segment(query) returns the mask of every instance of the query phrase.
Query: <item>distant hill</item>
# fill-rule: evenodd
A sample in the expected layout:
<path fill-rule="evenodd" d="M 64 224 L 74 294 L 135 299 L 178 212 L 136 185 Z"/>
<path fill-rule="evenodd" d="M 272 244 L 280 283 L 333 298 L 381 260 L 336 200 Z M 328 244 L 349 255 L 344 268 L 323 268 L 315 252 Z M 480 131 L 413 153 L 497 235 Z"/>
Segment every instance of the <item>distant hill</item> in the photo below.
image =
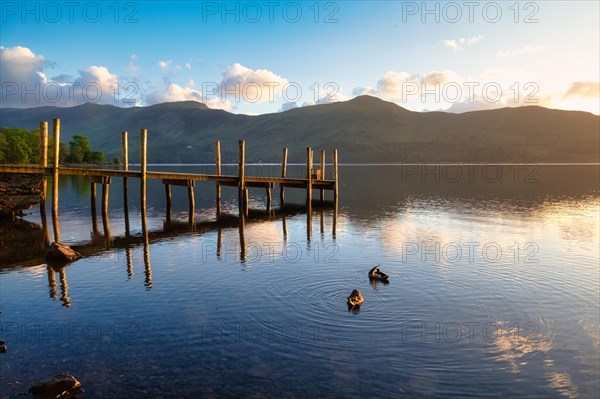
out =
<path fill-rule="evenodd" d="M 199 102 L 165 103 L 146 107 L 122 108 L 109 105 L 86 104 L 69 108 L 47 107 L 24 109 L 0 109 L 0 127 L 38 128 L 41 120 L 61 119 L 61 140 L 67 142 L 75 134 L 87 135 L 93 147 L 105 152 L 108 160 L 121 152 L 120 131 L 128 130 L 131 162 L 139 161 L 139 128 L 148 128 L 148 162 L 176 162 L 189 163 L 210 162 L 214 161 L 214 140 L 221 139 L 223 162 L 237 161 L 237 140 L 246 139 L 248 161 L 280 161 L 282 147 L 290 148 L 290 162 L 305 161 L 305 147 L 310 146 L 316 150 L 339 148 L 341 162 L 600 162 L 600 117 L 586 112 L 554 110 L 535 106 L 470 112 L 459 114 L 440 112 L 412 112 L 392 103 L 369 96 L 361 96 L 349 101 L 298 108 L 283 112 L 256 116 L 240 115 L 212 109 Z"/>

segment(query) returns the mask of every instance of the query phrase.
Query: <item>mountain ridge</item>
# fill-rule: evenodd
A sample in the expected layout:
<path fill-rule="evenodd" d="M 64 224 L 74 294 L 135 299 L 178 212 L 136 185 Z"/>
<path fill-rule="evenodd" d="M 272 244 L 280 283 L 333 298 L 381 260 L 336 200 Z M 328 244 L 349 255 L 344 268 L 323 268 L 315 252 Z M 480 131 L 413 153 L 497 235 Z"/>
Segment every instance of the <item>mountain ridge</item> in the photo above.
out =
<path fill-rule="evenodd" d="M 473 111 L 457 114 L 440 111 L 414 112 L 393 103 L 369 96 L 359 96 L 349 101 L 296 108 L 277 113 L 257 115 L 243 115 L 210 108 L 203 103 L 192 101 L 163 103 L 145 107 L 120 108 L 112 105 L 84 104 L 72 107 L 0 108 L 1 126 L 35 129 L 42 120 L 61 119 L 61 139 L 66 142 L 75 134 L 89 135 L 91 144 L 109 155 L 120 155 L 120 131 L 129 131 L 130 160 L 135 163 L 139 144 L 135 138 L 141 128 L 148 128 L 148 162 L 212 162 L 214 158 L 214 140 L 222 140 L 223 161 L 236 161 L 237 139 L 247 140 L 247 161 L 278 161 L 283 147 L 290 148 L 290 162 L 302 161 L 305 156 L 305 147 L 310 146 L 317 150 L 338 148 L 342 162 L 600 162 L 600 117 L 587 112 L 558 110 L 532 106 Z"/>

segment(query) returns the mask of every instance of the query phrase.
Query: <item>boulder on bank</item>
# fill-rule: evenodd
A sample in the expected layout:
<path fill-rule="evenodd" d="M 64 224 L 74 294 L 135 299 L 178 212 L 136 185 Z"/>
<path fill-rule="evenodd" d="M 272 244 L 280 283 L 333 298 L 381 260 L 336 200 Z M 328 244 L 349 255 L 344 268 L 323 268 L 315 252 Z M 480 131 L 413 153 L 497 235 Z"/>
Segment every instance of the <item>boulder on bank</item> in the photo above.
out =
<path fill-rule="evenodd" d="M 50 247 L 46 255 L 46 259 L 52 261 L 66 263 L 73 262 L 81 258 L 80 254 L 68 246 L 57 242 L 53 242 Z"/>
<path fill-rule="evenodd" d="M 37 399 L 48 399 L 67 398 L 71 398 L 82 392 L 81 383 L 73 376 L 67 373 L 60 373 L 49 379 L 38 383 L 29 388 L 29 392 Z"/>
<path fill-rule="evenodd" d="M 20 174 L 0 173 L 0 217 L 7 217 L 12 219 L 16 215 L 20 214 L 22 211 L 40 203 L 41 200 L 43 176 L 35 174 Z"/>

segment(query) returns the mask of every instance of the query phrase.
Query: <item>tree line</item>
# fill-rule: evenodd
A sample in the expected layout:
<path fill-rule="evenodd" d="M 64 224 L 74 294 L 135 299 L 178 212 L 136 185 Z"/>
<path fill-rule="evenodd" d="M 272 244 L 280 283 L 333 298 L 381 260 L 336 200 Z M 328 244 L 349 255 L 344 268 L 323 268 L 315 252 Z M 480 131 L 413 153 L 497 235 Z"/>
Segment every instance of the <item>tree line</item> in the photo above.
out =
<path fill-rule="evenodd" d="M 31 164 L 40 162 L 40 130 L 30 130 L 19 128 L 0 128 L 0 164 Z M 71 141 L 67 145 L 63 142 L 59 142 L 59 163 L 85 164 L 103 164 L 105 161 L 105 156 L 103 152 L 92 150 L 87 136 L 79 135 L 74 135 Z M 53 138 L 51 135 L 48 139 L 48 149 L 54 148 Z M 49 163 L 53 163 L 53 151 L 48 151 L 48 159 Z M 118 158 L 115 158 L 114 162 L 118 163 Z"/>

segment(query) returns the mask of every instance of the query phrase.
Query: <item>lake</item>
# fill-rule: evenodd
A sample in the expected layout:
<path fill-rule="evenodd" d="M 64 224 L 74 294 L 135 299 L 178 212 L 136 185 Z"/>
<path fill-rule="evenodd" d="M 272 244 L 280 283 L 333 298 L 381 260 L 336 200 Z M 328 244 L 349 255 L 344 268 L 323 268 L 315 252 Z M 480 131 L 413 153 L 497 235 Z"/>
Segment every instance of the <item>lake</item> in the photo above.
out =
<path fill-rule="evenodd" d="M 197 182 L 195 226 L 188 225 L 186 188 L 173 186 L 173 212 L 170 222 L 166 221 L 164 188 L 159 181 L 148 181 L 148 237 L 142 235 L 139 204 L 139 181 L 129 180 L 129 215 L 124 217 L 122 180 L 113 177 L 109 200 L 109 238 L 100 214 L 100 190 L 96 225 L 91 218 L 89 182 L 83 177 L 61 176 L 59 217 L 62 241 L 77 248 L 85 257 L 61 269 L 47 266 L 44 260 L 44 236 L 38 207 L 28 210 L 23 221 L 1 227 L 4 254 L 0 264 L 1 338 L 7 341 L 8 352 L 0 355 L 1 397 L 12 397 L 42 379 L 67 370 L 80 380 L 85 391 L 80 397 L 208 397 L 347 397 L 460 398 L 471 397 L 598 398 L 600 376 L 599 289 L 600 165 L 505 165 L 340 165 L 340 192 L 337 213 L 328 202 L 306 214 L 303 190 L 286 189 L 286 202 L 298 205 L 270 214 L 265 211 L 265 190 L 250 189 L 250 214 L 241 226 L 237 214 L 237 190 L 223 187 L 223 217 L 216 220 L 213 184 Z M 390 284 L 370 283 L 366 273 L 377 263 L 390 277 Z M 278 165 L 248 165 L 246 175 L 279 175 Z M 211 165 L 151 167 L 147 169 L 206 173 Z M 360 309 L 348 310 L 345 297 L 358 288 L 366 299 Z M 289 165 L 288 176 L 301 175 L 304 165 Z M 49 235 L 52 240 L 51 207 L 47 204 Z M 230 164 L 223 173 L 233 173 L 235 166 Z M 273 195 L 276 209 L 279 197 L 277 188 Z"/>

